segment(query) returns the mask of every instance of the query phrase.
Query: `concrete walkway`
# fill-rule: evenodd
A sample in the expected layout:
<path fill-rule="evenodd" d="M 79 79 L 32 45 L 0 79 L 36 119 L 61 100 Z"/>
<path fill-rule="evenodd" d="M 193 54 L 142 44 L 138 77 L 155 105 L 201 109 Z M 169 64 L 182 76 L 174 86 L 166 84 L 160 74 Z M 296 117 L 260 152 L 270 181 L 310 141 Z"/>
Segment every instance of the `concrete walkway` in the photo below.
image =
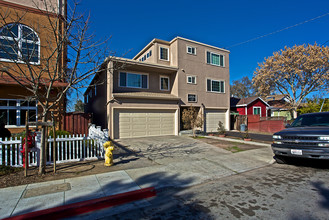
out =
<path fill-rule="evenodd" d="M 262 144 L 262 148 L 235 153 L 232 153 L 198 141 L 191 138 L 170 136 L 171 137 L 158 137 L 154 140 L 150 139 L 140 139 L 134 140 L 134 150 L 138 150 L 146 157 L 155 162 L 153 166 L 135 169 L 131 169 L 61 180 L 32 184 L 0 189 L 0 218 L 3 218 L 63 205 L 102 197 L 135 190 L 152 186 L 158 189 L 166 187 L 188 187 L 235 174 L 266 166 L 273 163 L 273 155 L 269 144 Z M 142 206 L 146 206 L 149 203 L 145 200 L 124 205 L 107 210 L 107 214 L 102 213 L 98 213 L 99 216 L 118 213 L 121 211 L 131 209 Z M 89 214 L 78 217 L 87 219 L 94 218 Z M 120 140 L 120 144 L 128 144 L 129 140 Z M 225 138 L 226 142 L 231 139 Z M 248 144 L 255 144 L 248 142 L 244 142 Z M 150 140 L 153 140 L 150 147 Z M 171 143 L 177 143 L 172 146 Z"/>

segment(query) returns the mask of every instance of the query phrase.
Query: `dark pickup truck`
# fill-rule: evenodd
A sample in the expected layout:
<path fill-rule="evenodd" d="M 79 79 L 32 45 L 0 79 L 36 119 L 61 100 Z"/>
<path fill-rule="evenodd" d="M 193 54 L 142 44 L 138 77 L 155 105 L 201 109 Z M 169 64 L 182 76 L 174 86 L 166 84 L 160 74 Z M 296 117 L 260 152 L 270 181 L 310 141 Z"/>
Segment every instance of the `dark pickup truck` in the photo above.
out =
<path fill-rule="evenodd" d="M 321 159 L 329 159 L 329 112 L 322 112 L 320 113 L 313 113 L 300 115 L 291 125 L 287 125 L 285 129 L 273 134 L 273 140 L 272 149 L 275 155 L 275 160 L 279 163 L 285 163 L 285 159 L 288 157 L 302 158 Z"/>

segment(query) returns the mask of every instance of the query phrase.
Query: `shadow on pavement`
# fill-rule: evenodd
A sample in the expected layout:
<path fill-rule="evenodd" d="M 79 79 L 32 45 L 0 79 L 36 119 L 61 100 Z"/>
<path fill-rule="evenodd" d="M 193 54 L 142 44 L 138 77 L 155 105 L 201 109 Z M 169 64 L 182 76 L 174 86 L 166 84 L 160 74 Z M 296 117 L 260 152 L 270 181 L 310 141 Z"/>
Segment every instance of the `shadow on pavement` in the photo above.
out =
<path fill-rule="evenodd" d="M 90 192 L 79 192 L 81 195 L 65 201 L 64 205 L 108 196 L 138 189 L 138 185 L 143 185 L 143 188 L 154 186 L 157 191 L 157 196 L 137 202 L 128 203 L 124 205 L 107 208 L 76 216 L 67 219 L 108 219 L 111 215 L 111 218 L 126 219 L 173 219 L 211 219 L 210 212 L 206 207 L 201 207 L 193 193 L 183 196 L 190 201 L 196 201 L 185 205 L 175 195 L 180 191 L 179 188 L 174 188 L 171 186 L 179 185 L 183 186 L 188 185 L 195 179 L 191 178 L 183 178 L 173 174 L 169 175 L 164 172 L 156 172 L 150 174 L 144 175 L 138 178 L 133 182 L 128 183 L 121 180 L 115 180 L 108 184 L 104 185 L 97 191 L 90 190 Z M 19 215 L 35 211 L 41 208 L 36 205 L 18 212 L 14 215 Z M 119 189 L 114 192 L 113 189 Z M 64 204 L 59 204 L 56 206 L 60 206 Z"/>
<path fill-rule="evenodd" d="M 320 206 L 326 209 L 329 209 L 329 189 L 324 186 L 325 183 L 321 182 L 322 181 L 318 181 L 316 182 L 312 182 L 312 185 L 317 189 L 318 195 L 319 193 L 322 197 L 322 201 L 319 201 Z"/>
<path fill-rule="evenodd" d="M 329 169 L 329 165 L 328 160 L 317 159 L 313 159 L 297 158 L 293 158 L 285 157 L 284 159 L 287 164 L 296 166 L 301 167 L 309 167 L 319 169 Z"/>

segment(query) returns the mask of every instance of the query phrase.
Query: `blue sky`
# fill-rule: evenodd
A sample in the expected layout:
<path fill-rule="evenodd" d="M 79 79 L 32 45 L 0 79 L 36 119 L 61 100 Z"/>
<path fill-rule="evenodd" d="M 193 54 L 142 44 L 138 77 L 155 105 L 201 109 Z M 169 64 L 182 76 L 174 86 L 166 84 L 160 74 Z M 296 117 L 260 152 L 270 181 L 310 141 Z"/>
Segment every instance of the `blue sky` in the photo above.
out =
<path fill-rule="evenodd" d="M 179 36 L 230 50 L 230 70 L 231 82 L 246 76 L 251 77 L 259 62 L 263 61 L 265 57 L 271 56 L 274 52 L 284 48 L 284 46 L 291 46 L 303 44 L 326 43 L 329 47 L 329 15 L 293 28 L 238 46 L 230 47 L 232 45 L 297 24 L 329 12 L 329 0 L 323 0 L 245 0 L 220 0 L 186 1 L 180 0 L 152 1 L 148 0 L 138 1 L 100 0 L 94 1 L 82 0 L 80 9 L 91 13 L 91 28 L 99 38 L 112 36 L 110 47 L 119 56 L 130 51 L 125 57 L 130 59 L 154 38 L 171 41 L 174 37 Z"/>

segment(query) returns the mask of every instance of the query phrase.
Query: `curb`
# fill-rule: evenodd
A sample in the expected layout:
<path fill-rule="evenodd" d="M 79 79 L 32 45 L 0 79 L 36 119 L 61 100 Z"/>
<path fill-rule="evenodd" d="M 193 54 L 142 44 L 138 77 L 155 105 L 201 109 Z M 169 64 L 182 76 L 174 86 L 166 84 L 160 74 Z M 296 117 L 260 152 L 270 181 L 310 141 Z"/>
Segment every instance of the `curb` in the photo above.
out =
<path fill-rule="evenodd" d="M 152 197 L 157 195 L 154 187 L 150 187 L 142 189 L 114 195 L 101 198 L 90 200 L 80 202 L 61 206 L 43 210 L 28 213 L 24 214 L 3 219 L 4 220 L 10 220 L 31 219 L 60 219 L 78 215 L 86 213 L 97 210 L 120 205 L 138 200 Z"/>
<path fill-rule="evenodd" d="M 208 136 L 202 136 L 204 137 L 214 139 L 224 140 L 232 142 L 236 142 L 246 144 L 255 145 L 260 146 L 271 147 L 271 144 L 262 143 L 254 141 L 247 141 L 241 140 L 230 138 L 224 137 Z"/>

